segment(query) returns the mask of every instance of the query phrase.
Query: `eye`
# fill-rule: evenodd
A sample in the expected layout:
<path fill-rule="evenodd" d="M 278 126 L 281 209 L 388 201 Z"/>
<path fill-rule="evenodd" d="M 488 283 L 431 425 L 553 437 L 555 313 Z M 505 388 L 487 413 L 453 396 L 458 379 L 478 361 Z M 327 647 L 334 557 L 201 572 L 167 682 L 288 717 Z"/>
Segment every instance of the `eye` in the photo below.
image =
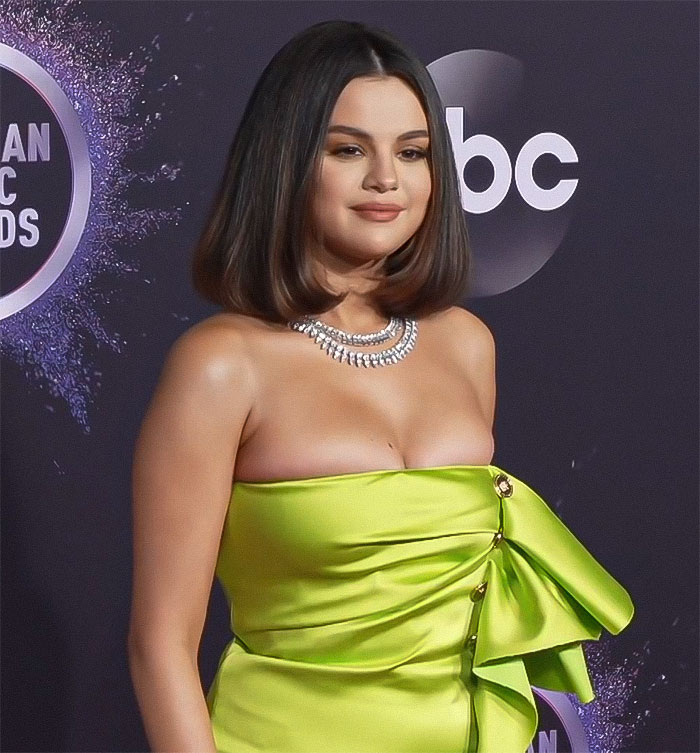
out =
<path fill-rule="evenodd" d="M 427 152 L 422 149 L 415 149 L 411 148 L 409 149 L 402 150 L 401 154 L 405 155 L 409 154 L 408 161 L 417 161 L 427 157 Z M 359 147 L 348 145 L 336 149 L 332 151 L 332 155 L 355 156 L 352 150 L 359 151 Z"/>
<path fill-rule="evenodd" d="M 348 150 L 357 150 L 359 147 L 351 146 L 345 146 L 334 150 L 332 153 L 334 155 L 338 155 L 355 156 L 352 154 L 348 154 Z"/>
<path fill-rule="evenodd" d="M 410 159 L 410 161 L 417 161 L 426 157 L 428 153 L 424 150 L 420 149 L 406 149 L 401 153 L 405 154 L 407 153 L 417 155 Z"/>

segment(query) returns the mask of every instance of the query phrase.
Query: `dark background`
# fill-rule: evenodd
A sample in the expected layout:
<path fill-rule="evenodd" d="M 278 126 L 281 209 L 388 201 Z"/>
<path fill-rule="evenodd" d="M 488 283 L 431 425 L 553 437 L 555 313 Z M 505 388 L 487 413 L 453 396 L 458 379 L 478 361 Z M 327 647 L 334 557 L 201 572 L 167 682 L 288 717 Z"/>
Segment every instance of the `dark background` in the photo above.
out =
<path fill-rule="evenodd" d="M 494 297 L 463 302 L 489 325 L 496 338 L 498 391 L 494 461 L 538 490 L 602 564 L 629 590 L 637 609 L 632 625 L 609 642 L 612 663 L 642 656 L 636 687 L 620 721 L 640 716 L 627 751 L 698 751 L 698 438 L 697 434 L 698 84 L 698 4 L 694 2 L 89 2 L 81 6 L 88 17 L 112 29 L 111 57 L 120 58 L 157 36 L 159 49 L 144 76 L 143 109 L 164 112 L 145 149 L 128 157 L 133 169 L 181 160 L 183 169 L 173 183 L 132 186 L 128 199 L 133 206 L 186 206 L 182 221 L 117 252 L 140 261 L 141 274 L 119 280 L 120 296 L 111 302 L 105 316 L 130 345 L 120 354 L 99 348 L 95 354 L 103 374 L 85 435 L 62 402 L 35 388 L 12 359 L 2 360 L 2 749 L 6 751 L 135 751 L 147 748 L 128 673 L 125 646 L 130 597 L 130 467 L 134 439 L 168 347 L 182 331 L 215 310 L 192 293 L 189 260 L 246 99 L 269 58 L 296 32 L 323 19 L 359 20 L 387 28 L 428 62 L 459 49 L 481 48 L 501 51 L 523 61 L 530 81 L 528 107 L 591 158 L 577 193 L 577 209 L 565 240 L 547 265 L 519 287 Z M 224 596 L 216 583 L 199 659 L 205 689 L 229 634 Z M 175 71 L 181 85 L 164 93 L 157 87 Z"/>

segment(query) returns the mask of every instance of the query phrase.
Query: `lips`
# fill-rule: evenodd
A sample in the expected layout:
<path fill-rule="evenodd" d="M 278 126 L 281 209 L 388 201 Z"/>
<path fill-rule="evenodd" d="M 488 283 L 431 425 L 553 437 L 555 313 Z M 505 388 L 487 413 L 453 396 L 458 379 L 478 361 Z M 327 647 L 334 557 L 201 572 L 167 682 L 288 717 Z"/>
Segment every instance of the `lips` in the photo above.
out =
<path fill-rule="evenodd" d="M 352 207 L 363 219 L 378 222 L 387 222 L 396 219 L 405 208 L 397 204 L 390 203 L 369 202 L 361 204 Z"/>
<path fill-rule="evenodd" d="M 399 215 L 402 210 L 400 209 L 386 211 L 386 209 L 379 210 L 371 209 L 363 209 L 353 208 L 363 219 L 375 222 L 389 222 L 395 220 Z"/>
<path fill-rule="evenodd" d="M 370 211 L 394 213 L 401 211 L 405 208 L 397 204 L 383 203 L 366 203 L 353 206 L 352 208 L 359 211 Z"/>

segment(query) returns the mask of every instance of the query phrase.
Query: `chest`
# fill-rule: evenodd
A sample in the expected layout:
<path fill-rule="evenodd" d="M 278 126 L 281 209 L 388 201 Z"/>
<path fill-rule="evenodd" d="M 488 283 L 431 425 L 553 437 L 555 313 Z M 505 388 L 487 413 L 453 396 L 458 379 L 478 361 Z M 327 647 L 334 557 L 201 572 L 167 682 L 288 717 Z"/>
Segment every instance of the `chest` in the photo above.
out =
<path fill-rule="evenodd" d="M 258 359 L 257 399 L 241 442 L 236 461 L 236 478 L 249 481 L 317 476 L 377 469 L 489 463 L 493 455 L 493 437 L 479 406 L 478 387 L 463 361 L 425 338 L 422 348 L 417 347 L 404 361 L 390 366 L 373 369 L 358 368 L 333 361 L 320 351 L 276 359 L 262 353 Z"/>

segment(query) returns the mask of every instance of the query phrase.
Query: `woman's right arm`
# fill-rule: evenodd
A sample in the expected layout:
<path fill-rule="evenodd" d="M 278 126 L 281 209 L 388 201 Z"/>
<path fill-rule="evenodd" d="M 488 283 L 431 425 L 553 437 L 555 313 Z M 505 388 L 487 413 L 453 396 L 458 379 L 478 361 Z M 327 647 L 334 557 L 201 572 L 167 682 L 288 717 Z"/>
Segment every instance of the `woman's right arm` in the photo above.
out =
<path fill-rule="evenodd" d="M 253 404 L 254 382 L 241 335 L 212 317 L 186 331 L 172 346 L 142 424 L 134 450 L 132 480 L 133 566 L 132 599 L 128 643 L 130 673 L 151 751 L 199 753 L 217 753 L 198 668 L 197 658 L 209 601 L 222 530 L 230 498 L 235 459 L 245 421 Z"/>

